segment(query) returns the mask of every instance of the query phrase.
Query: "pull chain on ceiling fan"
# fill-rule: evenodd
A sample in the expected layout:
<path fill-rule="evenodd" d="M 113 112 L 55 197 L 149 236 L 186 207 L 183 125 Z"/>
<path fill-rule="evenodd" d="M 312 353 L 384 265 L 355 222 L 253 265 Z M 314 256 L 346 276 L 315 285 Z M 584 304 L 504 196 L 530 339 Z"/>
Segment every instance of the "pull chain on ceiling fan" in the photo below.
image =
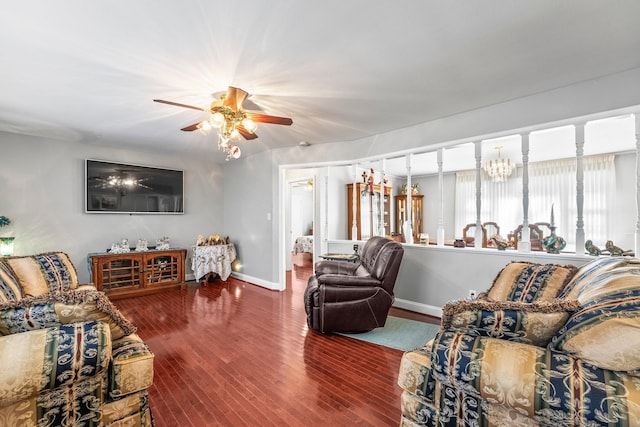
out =
<path fill-rule="evenodd" d="M 210 114 L 209 118 L 185 127 L 180 130 L 189 131 L 199 130 L 206 135 L 214 128 L 218 129 L 218 149 L 226 153 L 226 160 L 239 158 L 241 154 L 240 148 L 234 144 L 241 136 L 247 140 L 256 139 L 257 123 L 265 123 L 283 125 L 289 125 L 293 123 L 291 118 L 280 117 L 242 110 L 242 105 L 249 94 L 244 90 L 230 86 L 227 92 L 211 103 L 209 109 L 158 99 L 154 99 L 155 102 L 207 112 Z"/>

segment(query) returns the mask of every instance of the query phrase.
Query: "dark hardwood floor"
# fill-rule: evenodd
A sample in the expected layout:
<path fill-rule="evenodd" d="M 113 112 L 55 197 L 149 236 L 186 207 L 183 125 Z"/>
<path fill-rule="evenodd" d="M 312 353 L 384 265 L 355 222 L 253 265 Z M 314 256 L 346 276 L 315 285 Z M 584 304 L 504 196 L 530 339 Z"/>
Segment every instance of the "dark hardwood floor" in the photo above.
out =
<path fill-rule="evenodd" d="M 138 333 L 155 354 L 155 371 L 154 384 L 150 390 L 150 403 L 157 427 L 192 426 L 340 426 L 344 425 L 385 426 L 398 425 L 400 418 L 400 390 L 396 382 L 402 351 L 384 347 L 336 335 L 322 335 L 307 329 L 302 293 L 311 270 L 296 267 L 288 276 L 287 291 L 272 291 L 232 278 L 225 282 L 219 280 L 200 286 L 192 282 L 187 289 L 115 301 L 116 306 L 138 327 Z M 440 319 L 392 308 L 392 315 L 438 324 Z"/>

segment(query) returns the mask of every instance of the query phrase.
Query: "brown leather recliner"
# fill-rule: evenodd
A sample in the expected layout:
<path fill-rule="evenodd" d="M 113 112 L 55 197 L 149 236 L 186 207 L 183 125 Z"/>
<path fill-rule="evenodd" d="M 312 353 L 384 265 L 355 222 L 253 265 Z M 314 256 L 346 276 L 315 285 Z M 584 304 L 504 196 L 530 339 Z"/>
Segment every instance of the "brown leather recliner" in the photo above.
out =
<path fill-rule="evenodd" d="M 364 332 L 384 326 L 390 308 L 394 300 L 393 291 L 404 251 L 401 244 L 377 235 L 366 242 L 359 263 L 326 260 L 317 262 L 315 266 L 315 275 L 310 277 L 304 295 L 308 326 L 312 329 L 323 333 L 336 332 Z"/>

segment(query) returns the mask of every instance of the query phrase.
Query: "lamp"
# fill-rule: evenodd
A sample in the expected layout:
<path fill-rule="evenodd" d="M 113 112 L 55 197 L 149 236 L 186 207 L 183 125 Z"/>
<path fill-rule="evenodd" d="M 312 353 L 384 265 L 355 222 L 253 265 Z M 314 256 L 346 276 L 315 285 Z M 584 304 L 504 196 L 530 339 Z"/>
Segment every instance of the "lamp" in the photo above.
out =
<path fill-rule="evenodd" d="M 13 255 L 14 245 L 14 237 L 0 237 L 0 256 L 9 256 Z"/>
<path fill-rule="evenodd" d="M 516 165 L 510 159 L 506 159 L 501 157 L 501 152 L 502 146 L 498 146 L 494 148 L 498 151 L 498 158 L 494 160 L 490 160 L 485 164 L 483 168 L 493 182 L 502 182 L 506 180 L 506 178 L 510 176 L 514 169 Z"/>
<path fill-rule="evenodd" d="M 241 134 L 241 130 L 253 134 L 257 131 L 257 124 L 252 120 L 241 110 L 237 111 L 223 104 L 219 101 L 214 101 L 210 108 L 211 115 L 208 119 L 201 122 L 197 125 L 197 129 L 202 133 L 206 135 L 214 128 L 218 130 L 218 149 L 226 153 L 226 160 L 237 159 L 241 156 L 241 150 L 234 142 L 238 140 Z M 225 100 L 223 95 L 222 100 Z"/>

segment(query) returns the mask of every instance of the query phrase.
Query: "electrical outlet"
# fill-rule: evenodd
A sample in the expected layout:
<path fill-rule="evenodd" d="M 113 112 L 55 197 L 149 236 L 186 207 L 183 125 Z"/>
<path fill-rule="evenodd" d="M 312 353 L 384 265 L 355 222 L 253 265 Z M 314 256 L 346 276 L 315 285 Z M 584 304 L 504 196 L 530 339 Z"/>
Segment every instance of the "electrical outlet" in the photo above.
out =
<path fill-rule="evenodd" d="M 359 245 L 358 244 L 354 244 L 353 247 L 354 253 L 356 253 L 357 254 L 359 249 Z"/>
<path fill-rule="evenodd" d="M 475 300 L 477 296 L 477 291 L 475 290 L 469 290 L 468 293 L 468 299 L 471 300 Z"/>

